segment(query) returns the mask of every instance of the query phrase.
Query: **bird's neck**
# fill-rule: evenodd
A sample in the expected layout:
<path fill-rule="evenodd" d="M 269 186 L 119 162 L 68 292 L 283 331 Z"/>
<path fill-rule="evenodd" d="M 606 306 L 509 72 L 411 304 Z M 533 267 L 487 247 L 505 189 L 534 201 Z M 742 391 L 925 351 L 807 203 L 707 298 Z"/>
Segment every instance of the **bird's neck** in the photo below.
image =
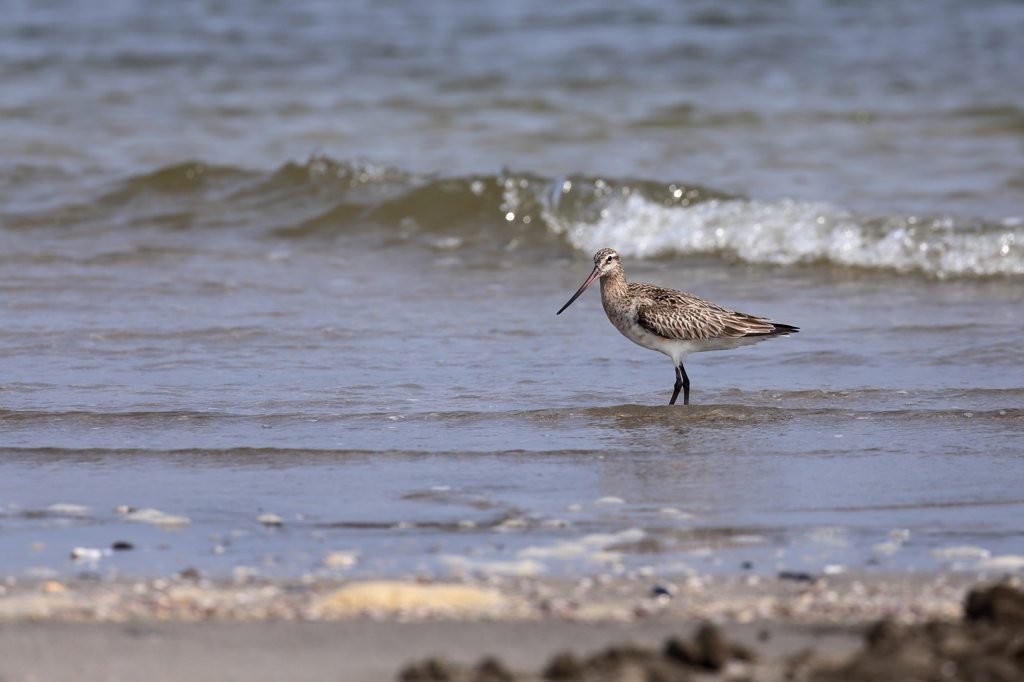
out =
<path fill-rule="evenodd" d="M 624 274 L 621 270 L 615 270 L 602 276 L 600 282 L 603 301 L 607 301 L 621 299 L 625 298 L 627 293 L 627 283 Z"/>

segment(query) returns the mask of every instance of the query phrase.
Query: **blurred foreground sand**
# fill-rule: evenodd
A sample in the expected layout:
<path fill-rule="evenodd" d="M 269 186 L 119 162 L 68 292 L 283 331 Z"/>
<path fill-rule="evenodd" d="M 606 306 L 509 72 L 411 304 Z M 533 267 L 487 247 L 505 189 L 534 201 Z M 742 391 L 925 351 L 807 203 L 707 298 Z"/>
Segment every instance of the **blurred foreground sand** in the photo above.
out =
<path fill-rule="evenodd" d="M 162 681 L 247 680 L 395 680 L 401 671 L 425 679 L 490 679 L 472 667 L 482 658 L 495 656 L 504 667 L 489 671 L 499 679 L 510 670 L 540 675 L 555 653 L 572 652 L 580 661 L 607 647 L 632 643 L 658 650 L 669 637 L 692 638 L 702 622 L 716 622 L 724 639 L 753 654 L 753 660 L 739 660 L 720 670 L 693 673 L 714 679 L 783 679 L 800 653 L 811 648 L 822 661 L 852 655 L 864 647 L 864 632 L 880 619 L 890 620 L 894 627 L 961 621 L 968 591 L 998 577 L 960 574 L 850 574 L 817 578 L 689 577 L 679 581 L 599 577 L 568 580 L 479 578 L 451 584 L 422 581 L 208 581 L 195 576 L 133 581 L 7 581 L 0 599 L 0 680 Z M 450 671 L 405 666 L 432 657 L 452 662 Z"/>

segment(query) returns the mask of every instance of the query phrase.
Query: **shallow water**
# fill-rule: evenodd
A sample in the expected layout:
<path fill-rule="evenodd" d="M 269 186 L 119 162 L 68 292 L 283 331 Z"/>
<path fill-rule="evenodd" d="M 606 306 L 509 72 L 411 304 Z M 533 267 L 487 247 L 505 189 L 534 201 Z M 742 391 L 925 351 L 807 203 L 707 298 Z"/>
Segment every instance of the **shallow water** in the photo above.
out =
<path fill-rule="evenodd" d="M 0 326 L 0 574 L 164 574 L 193 567 L 205 574 L 343 575 L 744 572 L 985 568 L 988 555 L 1024 555 L 1024 389 L 1019 340 L 1024 322 L 1024 234 L 1020 197 L 1021 42 L 1009 39 L 1024 13 L 1016 3 L 945 3 L 939 12 L 867 4 L 864 11 L 823 3 L 681 7 L 653 1 L 633 9 L 436 2 L 362 6 L 309 2 L 274 5 L 115 3 L 87 11 L 61 3 L 14 11 L 0 42 L 0 262 L 3 314 Z M 802 327 L 799 334 L 735 351 L 689 356 L 692 406 L 666 406 L 674 378 L 669 360 L 628 343 L 606 321 L 594 290 L 558 317 L 554 314 L 589 274 L 591 253 L 605 245 L 621 251 L 628 278 L 681 289 L 732 308 Z M 189 519 L 169 526 L 130 521 L 119 504 Z M 135 548 L 72 561 L 73 547 L 106 549 L 119 540 Z"/>

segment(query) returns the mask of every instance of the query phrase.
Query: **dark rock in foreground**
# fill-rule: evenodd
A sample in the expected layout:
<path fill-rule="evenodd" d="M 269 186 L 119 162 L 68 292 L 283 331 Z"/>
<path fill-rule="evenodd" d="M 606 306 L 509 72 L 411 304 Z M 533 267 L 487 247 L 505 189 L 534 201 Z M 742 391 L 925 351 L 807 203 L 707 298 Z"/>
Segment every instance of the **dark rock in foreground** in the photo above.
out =
<path fill-rule="evenodd" d="M 899 626 L 889 621 L 876 622 L 866 633 L 866 648 L 846 664 L 834 667 L 823 666 L 816 669 L 812 662 L 798 663 L 792 671 L 793 679 L 805 679 L 823 682 L 906 682 L 914 680 L 946 680 L 950 682 L 1019 682 L 1024 680 L 1024 593 L 1007 585 L 996 586 L 972 591 L 966 599 L 964 619 L 958 623 L 933 622 L 914 626 Z"/>
<path fill-rule="evenodd" d="M 703 624 L 692 639 L 673 637 L 667 640 L 661 651 L 633 645 L 611 646 L 584 660 L 570 652 L 562 652 L 553 657 L 540 675 L 510 673 L 496 658 L 485 658 L 476 667 L 458 666 L 442 659 L 433 658 L 406 666 L 398 675 L 401 682 L 510 682 L 514 680 L 589 681 L 644 680 L 650 682 L 689 682 L 697 670 L 706 673 L 721 672 L 732 660 L 753 662 L 753 654 L 743 646 L 726 641 L 717 627 L 710 624 Z"/>
<path fill-rule="evenodd" d="M 583 660 L 569 651 L 556 654 L 539 674 L 511 672 L 496 658 L 485 658 L 475 667 L 461 666 L 436 658 L 408 665 L 399 675 L 401 682 L 530 682 L 538 680 L 592 682 L 687 682 L 697 679 L 744 679 L 819 682 L 1024 682 L 1024 592 L 1009 585 L 999 585 L 971 591 L 966 600 L 964 618 L 956 623 L 934 621 L 919 625 L 900 625 L 883 619 L 866 630 L 864 650 L 840 662 L 817 656 L 811 651 L 792 657 L 786 664 L 757 668 L 754 654 L 743 646 L 727 641 L 713 624 L 703 624 L 692 638 L 670 637 L 660 651 L 633 645 L 611 646 Z"/>

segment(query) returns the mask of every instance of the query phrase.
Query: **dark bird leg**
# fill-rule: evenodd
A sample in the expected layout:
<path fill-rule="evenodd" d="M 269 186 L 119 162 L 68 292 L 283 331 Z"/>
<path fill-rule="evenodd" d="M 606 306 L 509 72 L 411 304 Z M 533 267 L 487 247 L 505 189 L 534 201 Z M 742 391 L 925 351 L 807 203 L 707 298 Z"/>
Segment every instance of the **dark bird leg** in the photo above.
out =
<path fill-rule="evenodd" d="M 674 405 L 681 389 L 683 389 L 684 401 L 684 405 L 689 405 L 689 395 L 690 381 L 681 362 L 675 369 L 676 373 L 676 381 L 674 385 L 674 391 L 671 399 L 668 405 Z"/>

